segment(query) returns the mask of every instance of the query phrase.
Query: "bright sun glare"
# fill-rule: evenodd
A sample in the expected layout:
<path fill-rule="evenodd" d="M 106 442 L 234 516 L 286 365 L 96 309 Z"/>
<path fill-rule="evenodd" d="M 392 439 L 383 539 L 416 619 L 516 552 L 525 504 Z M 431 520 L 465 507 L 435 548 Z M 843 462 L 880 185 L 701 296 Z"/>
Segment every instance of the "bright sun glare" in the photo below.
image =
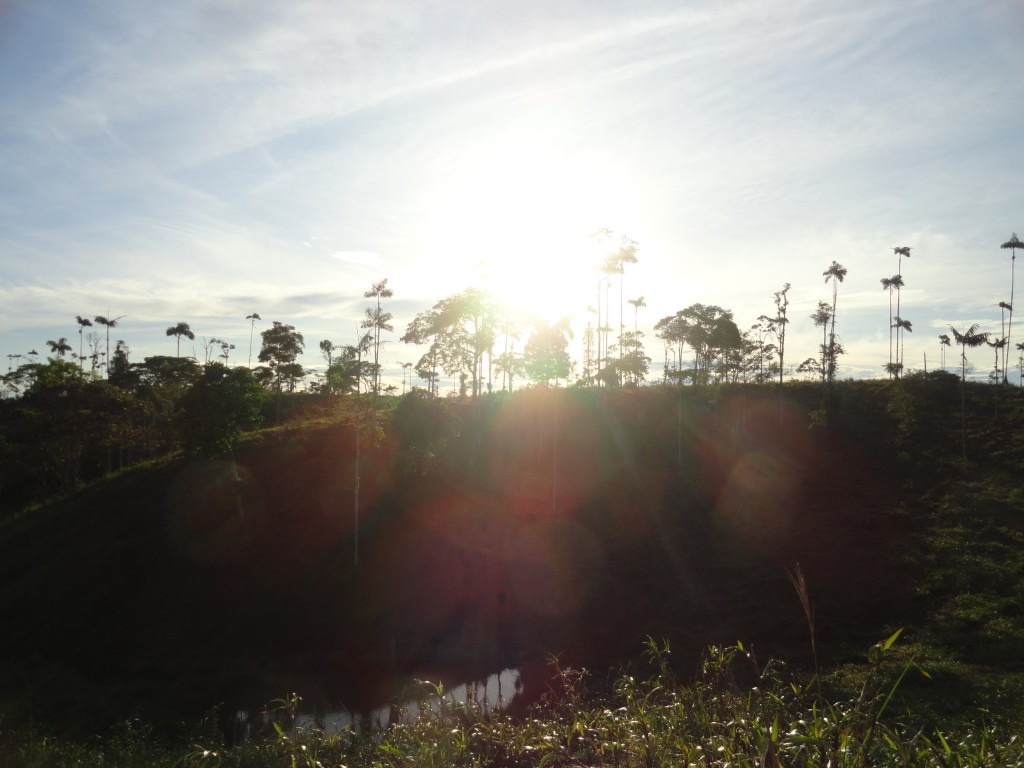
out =
<path fill-rule="evenodd" d="M 443 277 L 451 293 L 472 284 L 492 291 L 500 301 L 520 313 L 552 322 L 566 316 L 582 316 L 595 301 L 596 268 L 610 246 L 597 242 L 590 236 L 616 214 L 617 186 L 604 169 L 579 157 L 568 157 L 541 146 L 519 143 L 491 145 L 464 177 L 455 182 L 437 202 L 434 243 L 439 263 L 449 264 Z M 452 285 L 455 273 L 463 278 L 463 284 Z"/>

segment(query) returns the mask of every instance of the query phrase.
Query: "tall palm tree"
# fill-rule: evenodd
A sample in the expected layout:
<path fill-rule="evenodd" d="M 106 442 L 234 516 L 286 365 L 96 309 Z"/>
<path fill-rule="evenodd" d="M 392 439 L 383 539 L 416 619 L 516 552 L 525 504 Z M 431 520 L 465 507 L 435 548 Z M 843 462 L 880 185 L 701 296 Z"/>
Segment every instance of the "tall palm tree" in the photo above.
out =
<path fill-rule="evenodd" d="M 892 297 L 894 289 L 893 278 L 885 277 L 880 279 L 883 290 L 887 290 L 889 294 L 889 310 L 887 322 L 889 330 L 889 362 L 887 368 L 891 379 L 892 375 L 893 355 L 893 346 Z"/>
<path fill-rule="evenodd" d="M 600 311 L 598 326 L 599 341 L 598 346 L 598 371 L 603 370 L 608 364 L 609 353 L 608 344 L 608 337 L 611 331 L 610 320 L 610 292 L 612 276 L 621 272 L 624 268 L 617 260 L 615 254 L 608 254 L 605 259 L 604 263 L 599 267 L 599 271 L 603 276 L 605 291 L 604 325 L 600 321 Z M 604 336 L 602 353 L 601 339 L 602 331 Z M 598 300 L 600 309 L 600 280 Z"/>
<path fill-rule="evenodd" d="M 72 351 L 72 347 L 67 342 L 67 337 L 61 337 L 58 341 L 49 340 L 46 342 L 49 347 L 51 352 L 55 354 L 60 358 L 63 359 L 66 353 Z"/>
<path fill-rule="evenodd" d="M 80 366 L 82 366 L 82 361 L 84 360 L 83 347 L 83 333 L 84 327 L 90 327 L 94 324 L 87 318 L 83 318 L 82 316 L 76 315 L 76 322 L 79 327 L 80 345 L 80 349 L 78 357 Z"/>
<path fill-rule="evenodd" d="M 1016 346 L 1016 348 L 1020 353 L 1018 361 L 1019 375 L 1019 386 L 1024 386 L 1024 342 L 1019 342 Z"/>
<path fill-rule="evenodd" d="M 1002 379 L 1003 383 L 1008 383 L 1007 377 L 1007 359 L 1010 348 L 1009 338 L 1007 324 L 1007 313 L 1008 311 L 1012 322 L 1012 304 L 1002 301 L 997 304 L 1001 310 L 1001 329 L 1002 333 L 1001 337 L 1005 343 L 1001 346 L 1002 352 L 1002 364 L 1004 375 Z"/>
<path fill-rule="evenodd" d="M 376 298 L 376 310 L 366 309 L 366 318 L 362 323 L 360 327 L 370 329 L 373 339 L 374 363 L 373 390 L 375 402 L 380 388 L 380 368 L 379 359 L 382 343 L 380 339 L 381 331 L 392 331 L 394 327 L 389 324 L 393 314 L 381 310 L 381 298 L 389 298 L 393 296 L 393 290 L 387 287 L 388 281 L 386 277 L 383 281 L 372 284 L 370 289 L 363 293 L 364 298 Z"/>
<path fill-rule="evenodd" d="M 639 308 L 647 306 L 644 297 L 642 296 L 627 301 L 634 307 L 634 326 L 633 339 L 634 347 L 639 347 L 638 322 L 638 312 Z"/>
<path fill-rule="evenodd" d="M 634 334 L 637 334 L 638 322 L 638 312 L 639 308 L 647 306 L 644 297 L 640 296 L 639 298 L 627 300 L 633 306 L 635 311 L 634 318 Z"/>
<path fill-rule="evenodd" d="M 962 364 L 961 380 L 962 388 L 961 408 L 962 412 L 962 463 L 966 468 L 966 412 L 965 401 L 966 379 L 966 367 L 967 363 L 966 352 L 967 347 L 976 348 L 987 342 L 988 334 L 978 330 L 978 324 L 973 324 L 962 333 L 950 325 L 950 329 L 956 341 L 962 348 L 961 358 Z"/>
<path fill-rule="evenodd" d="M 126 316 L 121 316 L 109 319 L 105 316 L 95 316 L 94 321 L 98 324 L 105 326 L 106 330 L 106 350 L 107 372 L 107 376 L 109 379 L 109 366 L 110 354 L 109 343 L 110 329 L 116 327 L 119 320 L 124 318 Z"/>
<path fill-rule="evenodd" d="M 902 341 L 903 331 L 907 331 L 912 332 L 912 324 L 909 320 L 901 319 L 898 315 L 893 318 L 893 325 L 897 331 L 897 356 L 896 367 L 897 377 L 899 377 L 903 369 L 903 351 L 904 347 Z"/>
<path fill-rule="evenodd" d="M 183 335 L 191 340 L 195 340 L 195 334 L 191 331 L 189 323 L 184 322 L 180 322 L 166 329 L 166 336 L 175 336 L 177 339 L 177 356 L 180 357 L 180 339 Z"/>
<path fill-rule="evenodd" d="M 1005 362 L 1006 358 L 1006 337 L 1001 337 L 993 341 L 990 338 L 986 343 L 993 348 L 995 357 L 993 374 L 992 377 L 994 382 L 1006 382 Z M 1003 362 L 1002 371 L 1000 366 L 1001 358 Z"/>
<path fill-rule="evenodd" d="M 637 245 L 636 241 L 624 235 L 621 239 L 620 247 L 615 256 L 618 267 L 620 287 L 620 316 L 619 335 L 620 339 L 619 350 L 619 358 L 621 359 L 623 352 L 621 338 L 624 332 L 624 321 L 623 317 L 624 311 L 624 276 L 626 264 L 635 264 L 638 260 L 636 255 Z"/>
<path fill-rule="evenodd" d="M 1016 233 L 1012 233 L 1011 238 L 1006 242 L 1001 245 L 1002 249 L 1011 249 L 1011 289 L 1009 315 L 1009 323 L 1007 335 L 1007 347 L 1010 346 L 1012 331 L 1012 307 L 1014 299 L 1014 282 L 1015 250 L 1019 247 L 1024 248 L 1024 243 L 1018 237 Z M 1004 364 L 1004 372 L 1006 367 Z"/>
<path fill-rule="evenodd" d="M 945 348 L 952 345 L 948 334 L 939 334 L 940 346 L 940 353 L 942 370 L 945 371 Z"/>
<path fill-rule="evenodd" d="M 838 284 L 844 281 L 849 270 L 834 260 L 823 274 L 826 283 L 832 280 L 833 293 L 831 313 L 831 327 L 829 339 L 829 370 L 828 381 L 832 381 L 837 365 L 834 326 L 835 326 Z"/>
<path fill-rule="evenodd" d="M 255 322 L 262 319 L 259 314 L 254 312 L 254 313 L 247 315 L 245 319 L 249 319 L 251 321 L 250 342 L 249 351 L 248 366 L 251 370 L 251 359 L 253 336 Z"/>

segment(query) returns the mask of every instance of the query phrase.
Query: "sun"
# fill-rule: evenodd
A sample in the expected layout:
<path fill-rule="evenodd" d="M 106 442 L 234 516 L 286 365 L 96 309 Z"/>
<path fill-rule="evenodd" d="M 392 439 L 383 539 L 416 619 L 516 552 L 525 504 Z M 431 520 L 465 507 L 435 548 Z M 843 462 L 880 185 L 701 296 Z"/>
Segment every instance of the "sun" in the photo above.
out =
<path fill-rule="evenodd" d="M 437 202 L 433 239 L 438 260 L 446 265 L 443 276 L 451 293 L 471 285 L 488 290 L 504 305 L 525 318 L 538 318 L 548 322 L 584 316 L 596 300 L 597 268 L 608 246 L 593 237 L 595 231 L 606 225 L 615 205 L 617 186 L 601 165 L 581 155 L 557 152 L 542 144 L 517 141 L 490 144 L 485 151 L 473 153 L 466 174 L 447 188 Z M 459 275 L 464 284 L 451 284 Z"/>

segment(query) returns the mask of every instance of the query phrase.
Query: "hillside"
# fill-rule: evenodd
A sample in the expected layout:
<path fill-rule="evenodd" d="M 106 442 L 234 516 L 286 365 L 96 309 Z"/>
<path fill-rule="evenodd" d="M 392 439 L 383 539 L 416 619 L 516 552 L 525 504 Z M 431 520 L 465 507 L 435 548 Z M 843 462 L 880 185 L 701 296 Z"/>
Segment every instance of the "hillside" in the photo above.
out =
<path fill-rule="evenodd" d="M 164 725 L 195 717 L 218 702 L 230 713 L 297 689 L 309 701 L 363 707 L 385 702 L 413 677 L 471 675 L 544 660 L 551 653 L 593 667 L 620 664 L 649 636 L 671 638 L 678 657 L 696 661 L 707 643 L 752 642 L 760 654 L 811 664 L 806 622 L 787 575 L 799 562 L 815 605 L 817 654 L 831 668 L 862 659 L 867 646 L 903 625 L 907 643 L 937 669 L 936 707 L 971 707 L 993 696 L 1023 699 L 1020 632 L 1024 629 L 1024 490 L 1024 390 L 969 384 L 966 399 L 967 463 L 963 464 L 959 380 L 936 374 L 891 382 L 838 383 L 825 415 L 818 386 L 603 390 L 538 390 L 472 400 L 431 401 L 411 395 L 399 401 L 375 438 L 360 437 L 358 545 L 355 537 L 356 439 L 349 423 L 302 424 L 256 434 L 227 458 L 172 457 L 6 518 L 0 527 L 0 610 L 8 619 L 0 640 L 0 709 L 15 722 L 29 718 L 89 730 L 135 712 Z"/>

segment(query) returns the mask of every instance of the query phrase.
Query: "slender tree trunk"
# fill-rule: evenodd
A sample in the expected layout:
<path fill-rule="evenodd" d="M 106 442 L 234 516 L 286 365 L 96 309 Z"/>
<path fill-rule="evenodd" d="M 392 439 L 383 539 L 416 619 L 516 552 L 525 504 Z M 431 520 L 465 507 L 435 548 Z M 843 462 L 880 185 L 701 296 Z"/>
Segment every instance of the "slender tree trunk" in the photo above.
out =
<path fill-rule="evenodd" d="M 1008 366 L 1006 362 L 1011 348 L 1012 326 L 1012 321 L 1014 301 L 1014 279 L 1015 257 L 1015 250 L 1011 249 L 1012 253 L 1011 262 L 1011 289 L 1009 317 L 1009 322 L 1007 332 L 1004 356 L 1004 383 L 1008 383 L 1007 372 Z"/>

